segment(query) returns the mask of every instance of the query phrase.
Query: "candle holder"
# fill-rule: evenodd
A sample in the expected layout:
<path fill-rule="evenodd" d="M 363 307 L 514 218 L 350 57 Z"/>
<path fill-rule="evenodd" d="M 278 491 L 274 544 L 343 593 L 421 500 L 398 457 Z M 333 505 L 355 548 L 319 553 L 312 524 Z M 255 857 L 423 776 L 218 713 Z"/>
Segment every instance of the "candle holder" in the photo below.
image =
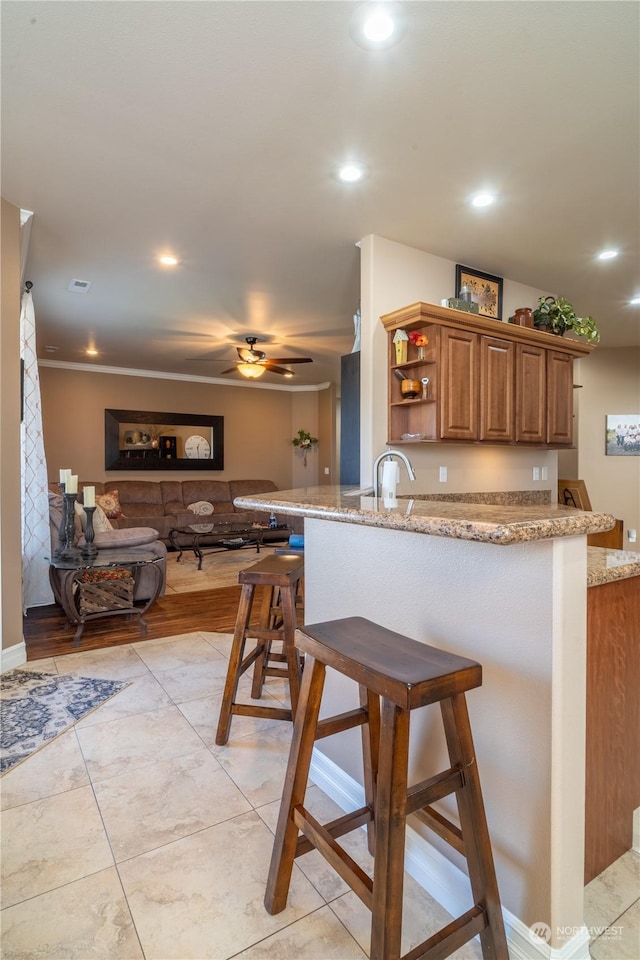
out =
<path fill-rule="evenodd" d="M 77 498 L 77 493 L 68 493 L 64 492 L 63 501 L 66 505 L 65 530 L 65 545 L 57 559 L 68 560 L 76 560 L 80 558 L 81 554 L 80 550 L 74 546 L 75 532 L 75 502 Z"/>
<path fill-rule="evenodd" d="M 96 509 L 96 506 L 84 506 L 84 510 L 86 515 L 86 526 L 84 534 L 85 540 L 85 544 L 81 551 L 84 558 L 92 560 L 98 555 L 98 549 L 94 543 L 94 538 L 93 515 Z"/>
<path fill-rule="evenodd" d="M 59 544 L 52 554 L 52 559 L 57 560 L 61 559 L 64 553 L 67 543 L 67 508 L 68 506 L 65 494 L 65 483 L 58 483 L 60 489 L 62 498 L 62 517 L 58 535 Z"/>

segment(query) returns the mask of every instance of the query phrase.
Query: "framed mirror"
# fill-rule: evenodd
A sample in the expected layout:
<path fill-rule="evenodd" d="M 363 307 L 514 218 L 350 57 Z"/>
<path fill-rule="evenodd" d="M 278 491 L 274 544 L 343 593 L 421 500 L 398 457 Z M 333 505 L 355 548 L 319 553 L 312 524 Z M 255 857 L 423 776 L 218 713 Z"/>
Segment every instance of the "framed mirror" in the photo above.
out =
<path fill-rule="evenodd" d="M 192 414 L 183 414 L 105 409 L 105 470 L 224 470 L 224 444 L 223 417 Z"/>

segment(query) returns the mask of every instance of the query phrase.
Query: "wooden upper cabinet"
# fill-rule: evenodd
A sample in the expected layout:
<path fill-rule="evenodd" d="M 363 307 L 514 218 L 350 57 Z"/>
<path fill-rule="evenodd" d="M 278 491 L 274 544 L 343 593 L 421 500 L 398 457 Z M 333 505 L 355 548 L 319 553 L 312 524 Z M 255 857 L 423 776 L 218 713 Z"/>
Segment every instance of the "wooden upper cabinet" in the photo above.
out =
<path fill-rule="evenodd" d="M 440 306 L 419 302 L 380 317 L 389 338 L 389 442 L 449 441 L 554 446 L 571 446 L 573 438 L 573 359 L 589 355 L 592 345 Z M 396 365 L 393 337 L 397 329 L 425 332 L 429 343 L 426 359 L 418 360 L 412 349 L 406 363 Z M 417 379 L 429 377 L 428 393 L 416 399 L 404 400 L 396 373 Z"/>
<path fill-rule="evenodd" d="M 515 344 L 502 338 L 482 336 L 480 340 L 480 416 L 479 439 L 485 441 L 510 442 L 515 438 L 514 419 L 514 390 Z"/>
<path fill-rule="evenodd" d="M 478 440 L 478 335 L 462 330 L 444 328 L 441 332 L 441 378 L 440 437 L 444 439 L 467 440 Z"/>
<path fill-rule="evenodd" d="M 519 343 L 516 347 L 516 442 L 541 444 L 546 442 L 546 352 L 542 347 Z"/>
<path fill-rule="evenodd" d="M 573 437 L 573 358 L 565 353 L 549 350 L 546 357 L 547 373 L 546 442 L 552 445 L 571 444 Z"/>

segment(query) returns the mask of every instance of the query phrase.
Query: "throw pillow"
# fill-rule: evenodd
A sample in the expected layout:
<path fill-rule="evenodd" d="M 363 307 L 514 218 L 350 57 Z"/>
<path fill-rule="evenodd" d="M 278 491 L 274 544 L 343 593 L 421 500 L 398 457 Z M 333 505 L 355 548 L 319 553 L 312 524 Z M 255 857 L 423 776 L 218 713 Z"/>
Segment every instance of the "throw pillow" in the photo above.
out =
<path fill-rule="evenodd" d="M 188 510 L 202 516 L 208 516 L 214 513 L 214 508 L 213 504 L 207 501 L 198 501 L 191 504 L 187 507 Z M 191 524 L 191 529 L 200 533 L 207 533 L 214 529 L 214 524 Z"/>
<path fill-rule="evenodd" d="M 93 526 L 95 534 L 102 533 L 113 530 L 112 525 L 102 508 L 97 503 L 93 516 Z M 86 520 L 87 516 L 84 509 L 83 505 L 76 501 L 74 505 L 76 514 L 80 521 L 83 533 L 86 529 Z"/>
<path fill-rule="evenodd" d="M 214 513 L 214 508 L 212 503 L 205 501 L 198 501 L 187 506 L 187 509 L 199 515 L 210 515 Z"/>
<path fill-rule="evenodd" d="M 101 507 L 108 519 L 118 519 L 124 516 L 119 499 L 118 490 L 112 490 L 107 493 L 100 495 L 96 495 L 96 505 Z"/>

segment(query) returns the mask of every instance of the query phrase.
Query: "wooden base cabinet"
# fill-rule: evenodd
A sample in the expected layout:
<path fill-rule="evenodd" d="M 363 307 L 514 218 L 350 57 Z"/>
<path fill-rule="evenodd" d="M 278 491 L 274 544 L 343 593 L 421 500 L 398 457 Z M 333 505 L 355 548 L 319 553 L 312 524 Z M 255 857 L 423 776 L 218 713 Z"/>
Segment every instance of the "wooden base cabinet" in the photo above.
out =
<path fill-rule="evenodd" d="M 565 447 L 573 443 L 573 359 L 590 354 L 594 346 L 464 312 L 425 303 L 417 303 L 380 318 L 388 334 L 389 360 L 389 396 L 388 443 L 428 441 L 507 444 Z M 421 358 L 417 348 L 410 343 L 406 363 L 396 365 L 393 338 L 398 329 L 423 332 L 429 340 Z M 428 391 L 413 399 L 403 399 L 397 373 L 412 379 L 429 378 Z"/>
<path fill-rule="evenodd" d="M 585 885 L 626 852 L 633 845 L 633 812 L 640 804 L 640 708 L 640 645 L 638 641 L 638 626 L 640 622 L 640 577 L 633 577 L 589 588 L 587 592 L 587 682 L 586 729 Z"/>

